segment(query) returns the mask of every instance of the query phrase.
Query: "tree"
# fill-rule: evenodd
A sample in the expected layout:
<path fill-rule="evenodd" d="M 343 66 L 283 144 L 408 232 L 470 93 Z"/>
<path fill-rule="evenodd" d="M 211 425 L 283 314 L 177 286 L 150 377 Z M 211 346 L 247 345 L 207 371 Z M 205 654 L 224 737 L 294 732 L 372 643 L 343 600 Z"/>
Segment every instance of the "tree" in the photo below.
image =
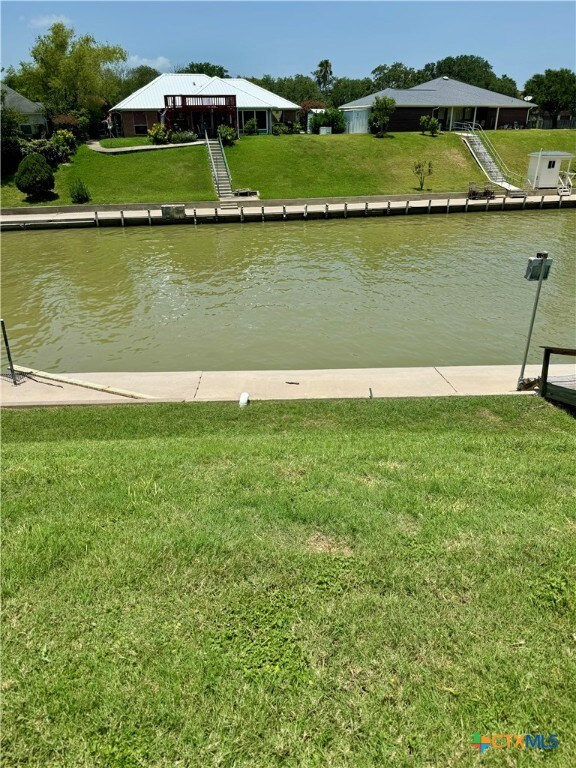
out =
<path fill-rule="evenodd" d="M 227 78 L 231 77 L 227 69 L 220 65 L 213 64 L 209 62 L 195 62 L 191 61 L 184 67 L 174 69 L 176 73 L 204 74 L 211 77 Z"/>
<path fill-rule="evenodd" d="M 383 90 L 387 88 L 408 89 L 424 81 L 420 73 L 414 69 L 406 66 L 400 62 L 396 62 L 391 65 L 380 65 L 372 71 L 373 83 L 375 90 Z"/>
<path fill-rule="evenodd" d="M 265 75 L 261 78 L 251 77 L 244 78 L 250 81 L 261 87 L 271 91 L 277 95 L 295 103 L 300 104 L 307 100 L 321 100 L 324 104 L 325 99 L 322 94 L 316 82 L 312 77 L 301 74 L 297 74 L 289 77 L 283 77 L 276 79 L 269 75 Z"/>
<path fill-rule="evenodd" d="M 52 170 L 43 156 L 39 154 L 31 154 L 23 158 L 19 165 L 14 180 L 17 188 L 31 198 L 40 200 L 46 197 L 54 188 L 55 182 L 54 175 Z"/>
<path fill-rule="evenodd" d="M 342 78 L 335 78 L 330 93 L 330 100 L 333 106 L 337 107 L 371 94 L 374 90 L 373 81 L 369 78 L 358 79 Z"/>
<path fill-rule="evenodd" d="M 329 90 L 333 80 L 333 75 L 331 62 L 327 59 L 325 59 L 320 61 L 316 70 L 312 73 L 322 93 L 326 94 Z"/>
<path fill-rule="evenodd" d="M 556 129 L 558 122 L 558 114 L 564 110 L 574 113 L 576 109 L 576 75 L 571 69 L 563 68 L 558 70 L 547 69 L 543 74 L 535 74 L 525 84 L 524 92 L 533 97 L 541 112 L 548 112 L 552 120 L 552 127 Z"/>
<path fill-rule="evenodd" d="M 370 112 L 370 124 L 372 132 L 380 139 L 386 134 L 390 119 L 396 107 L 396 103 L 394 99 L 390 98 L 376 96 Z"/>
<path fill-rule="evenodd" d="M 18 70 L 11 68 L 7 70 L 5 81 L 11 86 L 30 99 L 43 103 L 49 116 L 83 110 L 99 118 L 105 100 L 103 92 L 104 80 L 103 73 L 105 66 L 126 60 L 126 52 L 121 47 L 101 44 L 88 34 L 75 39 L 74 30 L 58 22 L 51 26 L 46 35 L 38 37 L 30 52 L 33 61 L 20 63 Z"/>
<path fill-rule="evenodd" d="M 445 76 L 452 78 L 471 85 L 507 95 L 516 96 L 518 90 L 515 81 L 507 75 L 498 78 L 493 70 L 492 66 L 487 60 L 475 55 L 464 54 L 454 57 L 450 56 L 433 63 L 426 64 L 418 74 L 422 78 L 420 82 Z"/>
<path fill-rule="evenodd" d="M 413 173 L 417 176 L 419 183 L 419 187 L 422 191 L 426 177 L 432 175 L 432 163 L 433 162 L 429 161 L 420 160 L 413 163 Z"/>
<path fill-rule="evenodd" d="M 0 97 L 0 112 L 1 170 L 4 175 L 13 172 L 17 167 L 22 157 L 20 145 L 21 134 L 20 125 L 23 121 L 23 117 L 16 109 L 5 106 L 6 93 L 2 89 Z"/>

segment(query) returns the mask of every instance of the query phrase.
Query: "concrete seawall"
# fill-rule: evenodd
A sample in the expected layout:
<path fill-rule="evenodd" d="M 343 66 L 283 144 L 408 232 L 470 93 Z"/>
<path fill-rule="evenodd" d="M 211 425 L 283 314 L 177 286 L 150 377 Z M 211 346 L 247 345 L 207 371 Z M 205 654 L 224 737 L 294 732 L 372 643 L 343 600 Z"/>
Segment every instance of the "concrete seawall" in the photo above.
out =
<path fill-rule="evenodd" d="M 576 194 L 568 196 L 537 194 L 524 197 L 503 196 L 490 199 L 470 199 L 461 196 L 453 197 L 441 196 L 396 198 L 345 201 L 336 199 L 326 200 L 271 201 L 239 200 L 236 208 L 223 207 L 219 202 L 204 202 L 196 204 L 169 204 L 173 210 L 163 204 L 148 204 L 89 207 L 76 206 L 38 209 L 11 209 L 3 211 L 0 217 L 0 228 L 4 231 L 15 230 L 78 227 L 133 226 L 137 225 L 216 224 L 296 220 L 309 220 L 361 217 L 380 217 L 422 214 L 463 214 L 526 210 L 559 209 L 576 207 Z"/>

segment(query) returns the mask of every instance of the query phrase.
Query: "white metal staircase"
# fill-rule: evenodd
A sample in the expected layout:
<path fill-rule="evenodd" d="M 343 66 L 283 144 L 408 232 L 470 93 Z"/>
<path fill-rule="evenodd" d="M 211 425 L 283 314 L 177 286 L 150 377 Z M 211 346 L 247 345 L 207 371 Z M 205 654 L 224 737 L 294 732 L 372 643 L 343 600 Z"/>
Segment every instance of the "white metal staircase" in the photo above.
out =
<path fill-rule="evenodd" d="M 216 139 L 209 139 L 206 131 L 205 138 L 209 154 L 214 185 L 217 194 L 220 200 L 222 208 L 237 208 L 237 202 L 234 196 L 231 177 L 220 136 Z"/>
<path fill-rule="evenodd" d="M 506 189 L 510 192 L 519 192 L 524 194 L 528 192 L 529 183 L 527 179 L 523 179 L 509 170 L 480 125 L 476 123 L 456 123 L 454 127 L 462 136 L 479 166 L 490 181 Z"/>

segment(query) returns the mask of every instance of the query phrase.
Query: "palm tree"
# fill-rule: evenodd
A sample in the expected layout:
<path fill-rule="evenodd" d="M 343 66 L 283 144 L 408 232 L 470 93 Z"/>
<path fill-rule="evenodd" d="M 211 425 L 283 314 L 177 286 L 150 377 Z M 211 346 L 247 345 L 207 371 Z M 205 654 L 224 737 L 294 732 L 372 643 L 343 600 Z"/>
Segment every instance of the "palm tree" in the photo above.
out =
<path fill-rule="evenodd" d="M 313 73 L 318 85 L 323 93 L 327 92 L 333 79 L 333 75 L 331 62 L 327 59 L 319 61 L 318 68 Z"/>

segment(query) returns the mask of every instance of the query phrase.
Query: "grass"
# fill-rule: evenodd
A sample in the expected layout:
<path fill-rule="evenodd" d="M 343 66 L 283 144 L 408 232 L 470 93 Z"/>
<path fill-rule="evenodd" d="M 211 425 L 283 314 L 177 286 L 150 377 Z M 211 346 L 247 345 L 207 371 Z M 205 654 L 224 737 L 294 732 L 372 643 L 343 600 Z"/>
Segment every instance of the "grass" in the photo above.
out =
<path fill-rule="evenodd" d="M 487 132 L 490 140 L 511 171 L 522 177 L 527 176 L 529 156 L 531 152 L 538 152 L 542 149 L 547 150 L 557 150 L 576 154 L 576 130 L 504 130 Z M 563 167 L 567 167 L 568 162 L 564 161 Z M 571 166 L 576 167 L 574 159 Z"/>
<path fill-rule="evenodd" d="M 202 145 L 159 151 L 154 151 L 124 155 L 106 155 L 98 153 L 84 145 L 79 148 L 70 165 L 60 166 L 56 173 L 56 185 L 55 190 L 57 197 L 43 205 L 70 205 L 69 182 L 74 177 L 80 177 L 88 187 L 91 197 L 90 204 L 153 203 L 184 202 L 192 200 L 216 200 L 206 148 Z M 16 188 L 12 179 L 2 180 L 2 207 L 19 207 L 29 205 L 24 195 Z"/>
<path fill-rule="evenodd" d="M 151 146 L 150 138 L 146 136 L 141 137 L 128 137 L 106 138 L 100 139 L 100 145 L 105 148 L 116 148 L 140 146 Z"/>
<path fill-rule="evenodd" d="M 574 534 L 574 420 L 536 397 L 519 397 L 330 402 L 255 403 L 243 411 L 233 404 L 171 405 L 10 411 L 3 414 L 3 502 L 4 764 L 32 768 L 156 768 L 395 767 L 478 766 L 478 755 L 469 744 L 474 733 L 558 733 L 560 745 L 553 753 L 489 749 L 481 765 L 540 765 L 545 757 L 561 768 L 576 765 Z"/>
<path fill-rule="evenodd" d="M 433 137 L 416 133 L 397 133 L 380 140 L 368 135 L 296 136 L 265 136 L 243 137 L 234 147 L 225 149 L 234 187 L 258 189 L 262 199 L 311 197 L 339 197 L 412 194 L 420 192 L 416 177 L 412 171 L 413 162 L 420 159 L 433 162 L 433 174 L 425 180 L 424 192 L 466 192 L 470 181 L 482 183 L 485 179 L 459 137 L 449 133 Z M 205 148 L 201 146 L 114 156 L 101 155 L 83 146 L 75 156 L 72 165 L 60 167 L 56 175 L 56 198 L 43 205 L 66 205 L 71 203 L 68 189 L 69 179 L 74 175 L 81 177 L 90 190 L 92 203 L 185 202 L 216 199 Z M 490 138 L 510 169 L 523 176 L 527 173 L 529 153 L 542 147 L 574 151 L 576 139 L 575 130 L 491 131 Z M 2 180 L 2 207 L 14 207 L 30 205 L 15 187 L 12 178 Z M 147 143 L 146 136 L 135 139 L 112 139 L 105 142 Z"/>
<path fill-rule="evenodd" d="M 243 137 L 233 148 L 228 148 L 226 152 L 234 186 L 258 189 L 263 199 L 308 197 L 377 195 L 386 194 L 413 194 L 421 192 L 412 168 L 414 161 L 421 159 L 432 160 L 434 174 L 425 181 L 424 192 L 467 191 L 469 181 L 482 182 L 482 175 L 469 152 L 465 148 L 460 138 L 453 134 L 444 134 L 435 138 L 417 133 L 397 133 L 379 140 L 370 135 L 346 135 L 316 136 L 312 135 Z"/>

